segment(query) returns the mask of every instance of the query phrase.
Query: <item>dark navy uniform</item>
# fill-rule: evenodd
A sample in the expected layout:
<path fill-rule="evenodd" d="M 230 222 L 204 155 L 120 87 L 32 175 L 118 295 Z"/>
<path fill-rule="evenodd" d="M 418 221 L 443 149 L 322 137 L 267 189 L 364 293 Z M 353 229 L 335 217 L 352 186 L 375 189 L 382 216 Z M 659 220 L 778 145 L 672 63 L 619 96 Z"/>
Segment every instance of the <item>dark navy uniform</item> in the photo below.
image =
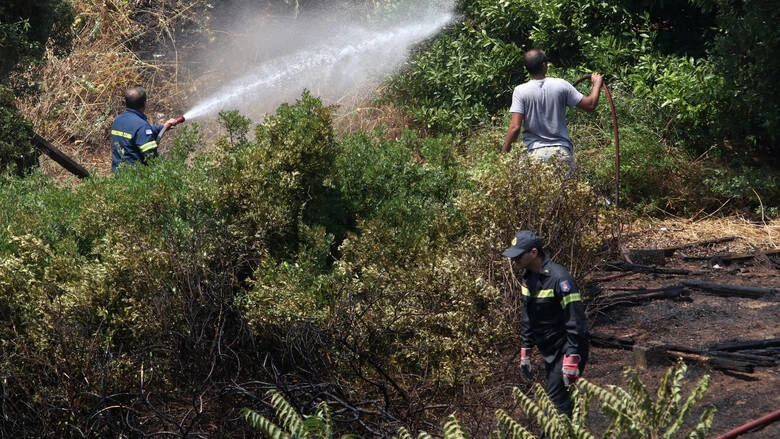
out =
<path fill-rule="evenodd" d="M 573 278 L 566 269 L 545 256 L 540 273 L 535 273 L 527 269 L 523 276 L 523 284 L 521 288 L 523 299 L 522 328 L 521 333 L 523 349 L 535 346 L 540 350 L 545 362 L 546 380 L 545 389 L 560 413 L 571 415 L 572 409 L 570 396 L 563 382 L 562 373 L 562 365 L 563 355 L 580 355 L 579 369 L 581 374 L 587 361 L 589 352 L 589 336 L 581 294 Z"/>
<path fill-rule="evenodd" d="M 143 112 L 128 108 L 116 118 L 111 128 L 112 142 L 112 173 L 122 163 L 133 164 L 137 162 L 146 164 L 146 156 L 158 156 L 158 150 L 157 136 L 162 129 L 164 125 L 151 125 Z"/>

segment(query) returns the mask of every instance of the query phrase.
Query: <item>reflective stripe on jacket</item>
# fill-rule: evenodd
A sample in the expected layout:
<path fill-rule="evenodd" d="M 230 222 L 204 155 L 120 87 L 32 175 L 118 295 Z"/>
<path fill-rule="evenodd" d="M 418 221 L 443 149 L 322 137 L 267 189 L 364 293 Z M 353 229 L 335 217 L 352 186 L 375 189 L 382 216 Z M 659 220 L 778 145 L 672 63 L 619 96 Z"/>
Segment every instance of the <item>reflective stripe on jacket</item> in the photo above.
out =
<path fill-rule="evenodd" d="M 522 347 L 528 348 L 537 346 L 547 362 L 552 362 L 559 351 L 563 349 L 564 354 L 583 354 L 588 347 L 589 336 L 581 294 L 574 280 L 567 270 L 545 256 L 540 273 L 534 273 L 527 269 L 523 276 L 523 285 L 521 289 L 523 302 L 522 325 Z"/>
<path fill-rule="evenodd" d="M 112 172 L 122 163 L 133 164 L 137 162 L 146 163 L 146 156 L 150 154 L 154 156 L 158 156 L 156 138 L 163 126 L 159 125 L 150 125 L 145 114 L 137 110 L 127 108 L 123 113 L 119 114 L 112 125 L 111 131 L 112 141 Z"/>

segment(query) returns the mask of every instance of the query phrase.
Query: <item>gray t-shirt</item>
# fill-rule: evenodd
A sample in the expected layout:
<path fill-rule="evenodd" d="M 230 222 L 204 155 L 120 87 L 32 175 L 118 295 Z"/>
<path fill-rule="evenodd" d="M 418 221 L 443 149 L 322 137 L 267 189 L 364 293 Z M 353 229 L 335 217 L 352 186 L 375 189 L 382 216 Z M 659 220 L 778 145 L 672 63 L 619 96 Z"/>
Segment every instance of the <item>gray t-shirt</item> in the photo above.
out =
<path fill-rule="evenodd" d="M 523 129 L 523 141 L 530 150 L 546 146 L 557 145 L 563 145 L 573 151 L 573 145 L 569 136 L 566 121 L 566 109 L 577 105 L 584 96 L 568 82 L 559 78 L 546 78 L 539 80 L 533 80 L 515 87 L 513 94 L 510 112 L 524 114 Z"/>

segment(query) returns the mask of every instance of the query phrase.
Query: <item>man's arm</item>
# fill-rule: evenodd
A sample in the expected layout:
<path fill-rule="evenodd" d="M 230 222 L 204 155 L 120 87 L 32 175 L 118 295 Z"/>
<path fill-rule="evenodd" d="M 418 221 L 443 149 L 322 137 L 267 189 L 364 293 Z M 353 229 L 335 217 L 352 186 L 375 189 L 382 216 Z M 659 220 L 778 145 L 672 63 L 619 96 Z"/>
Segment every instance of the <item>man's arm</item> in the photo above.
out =
<path fill-rule="evenodd" d="M 512 143 L 516 141 L 522 129 L 524 118 L 523 114 L 513 112 L 512 114 L 510 123 L 501 152 L 506 153 L 510 152 L 512 147 Z"/>
<path fill-rule="evenodd" d="M 588 332 L 584 306 L 582 301 L 581 294 L 573 279 L 569 279 L 560 282 L 556 288 L 561 296 L 561 304 L 563 308 L 565 321 L 566 337 L 565 355 L 577 354 L 581 354 L 581 348 L 580 344 L 587 338 Z"/>
<path fill-rule="evenodd" d="M 585 111 L 590 112 L 594 111 L 598 104 L 600 93 L 601 88 L 603 83 L 603 76 L 600 74 L 595 72 L 591 74 L 591 79 L 592 87 L 590 94 L 582 98 L 576 107 Z"/>

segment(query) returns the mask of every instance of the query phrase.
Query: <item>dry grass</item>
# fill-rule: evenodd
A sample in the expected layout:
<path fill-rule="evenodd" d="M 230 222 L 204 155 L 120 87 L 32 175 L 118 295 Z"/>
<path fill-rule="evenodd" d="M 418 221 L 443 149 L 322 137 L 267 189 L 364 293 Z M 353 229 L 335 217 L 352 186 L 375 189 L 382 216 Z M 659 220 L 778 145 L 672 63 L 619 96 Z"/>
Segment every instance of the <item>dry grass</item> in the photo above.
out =
<path fill-rule="evenodd" d="M 735 216 L 720 218 L 714 217 L 696 220 L 672 217 L 660 219 L 652 218 L 647 218 L 636 221 L 629 227 L 630 231 L 624 235 L 624 245 L 629 248 L 668 248 L 700 241 L 712 240 L 734 236 L 736 239 L 716 244 L 720 253 L 753 253 L 759 250 L 772 250 L 780 248 L 780 219 L 759 223 Z"/>
<path fill-rule="evenodd" d="M 77 17 L 74 27 L 76 32 L 72 53 L 66 58 L 57 58 L 48 53 L 45 67 L 36 73 L 42 91 L 20 103 L 20 109 L 33 123 L 36 131 L 95 174 L 104 175 L 109 171 L 110 126 L 115 116 L 125 108 L 121 97 L 127 87 L 137 84 L 146 86 L 150 97 L 147 113 L 154 123 L 176 113 L 170 109 L 176 106 L 181 98 L 177 84 L 176 61 L 171 65 L 141 59 L 130 49 L 133 42 L 146 33 L 153 32 L 156 38 L 172 35 L 169 31 L 180 15 L 168 18 L 147 8 L 146 14 L 159 20 L 153 28 L 131 19 L 140 3 L 117 0 L 106 0 L 98 2 L 75 0 L 73 4 Z M 68 173 L 44 156 L 41 163 L 44 171 L 58 177 Z"/>

